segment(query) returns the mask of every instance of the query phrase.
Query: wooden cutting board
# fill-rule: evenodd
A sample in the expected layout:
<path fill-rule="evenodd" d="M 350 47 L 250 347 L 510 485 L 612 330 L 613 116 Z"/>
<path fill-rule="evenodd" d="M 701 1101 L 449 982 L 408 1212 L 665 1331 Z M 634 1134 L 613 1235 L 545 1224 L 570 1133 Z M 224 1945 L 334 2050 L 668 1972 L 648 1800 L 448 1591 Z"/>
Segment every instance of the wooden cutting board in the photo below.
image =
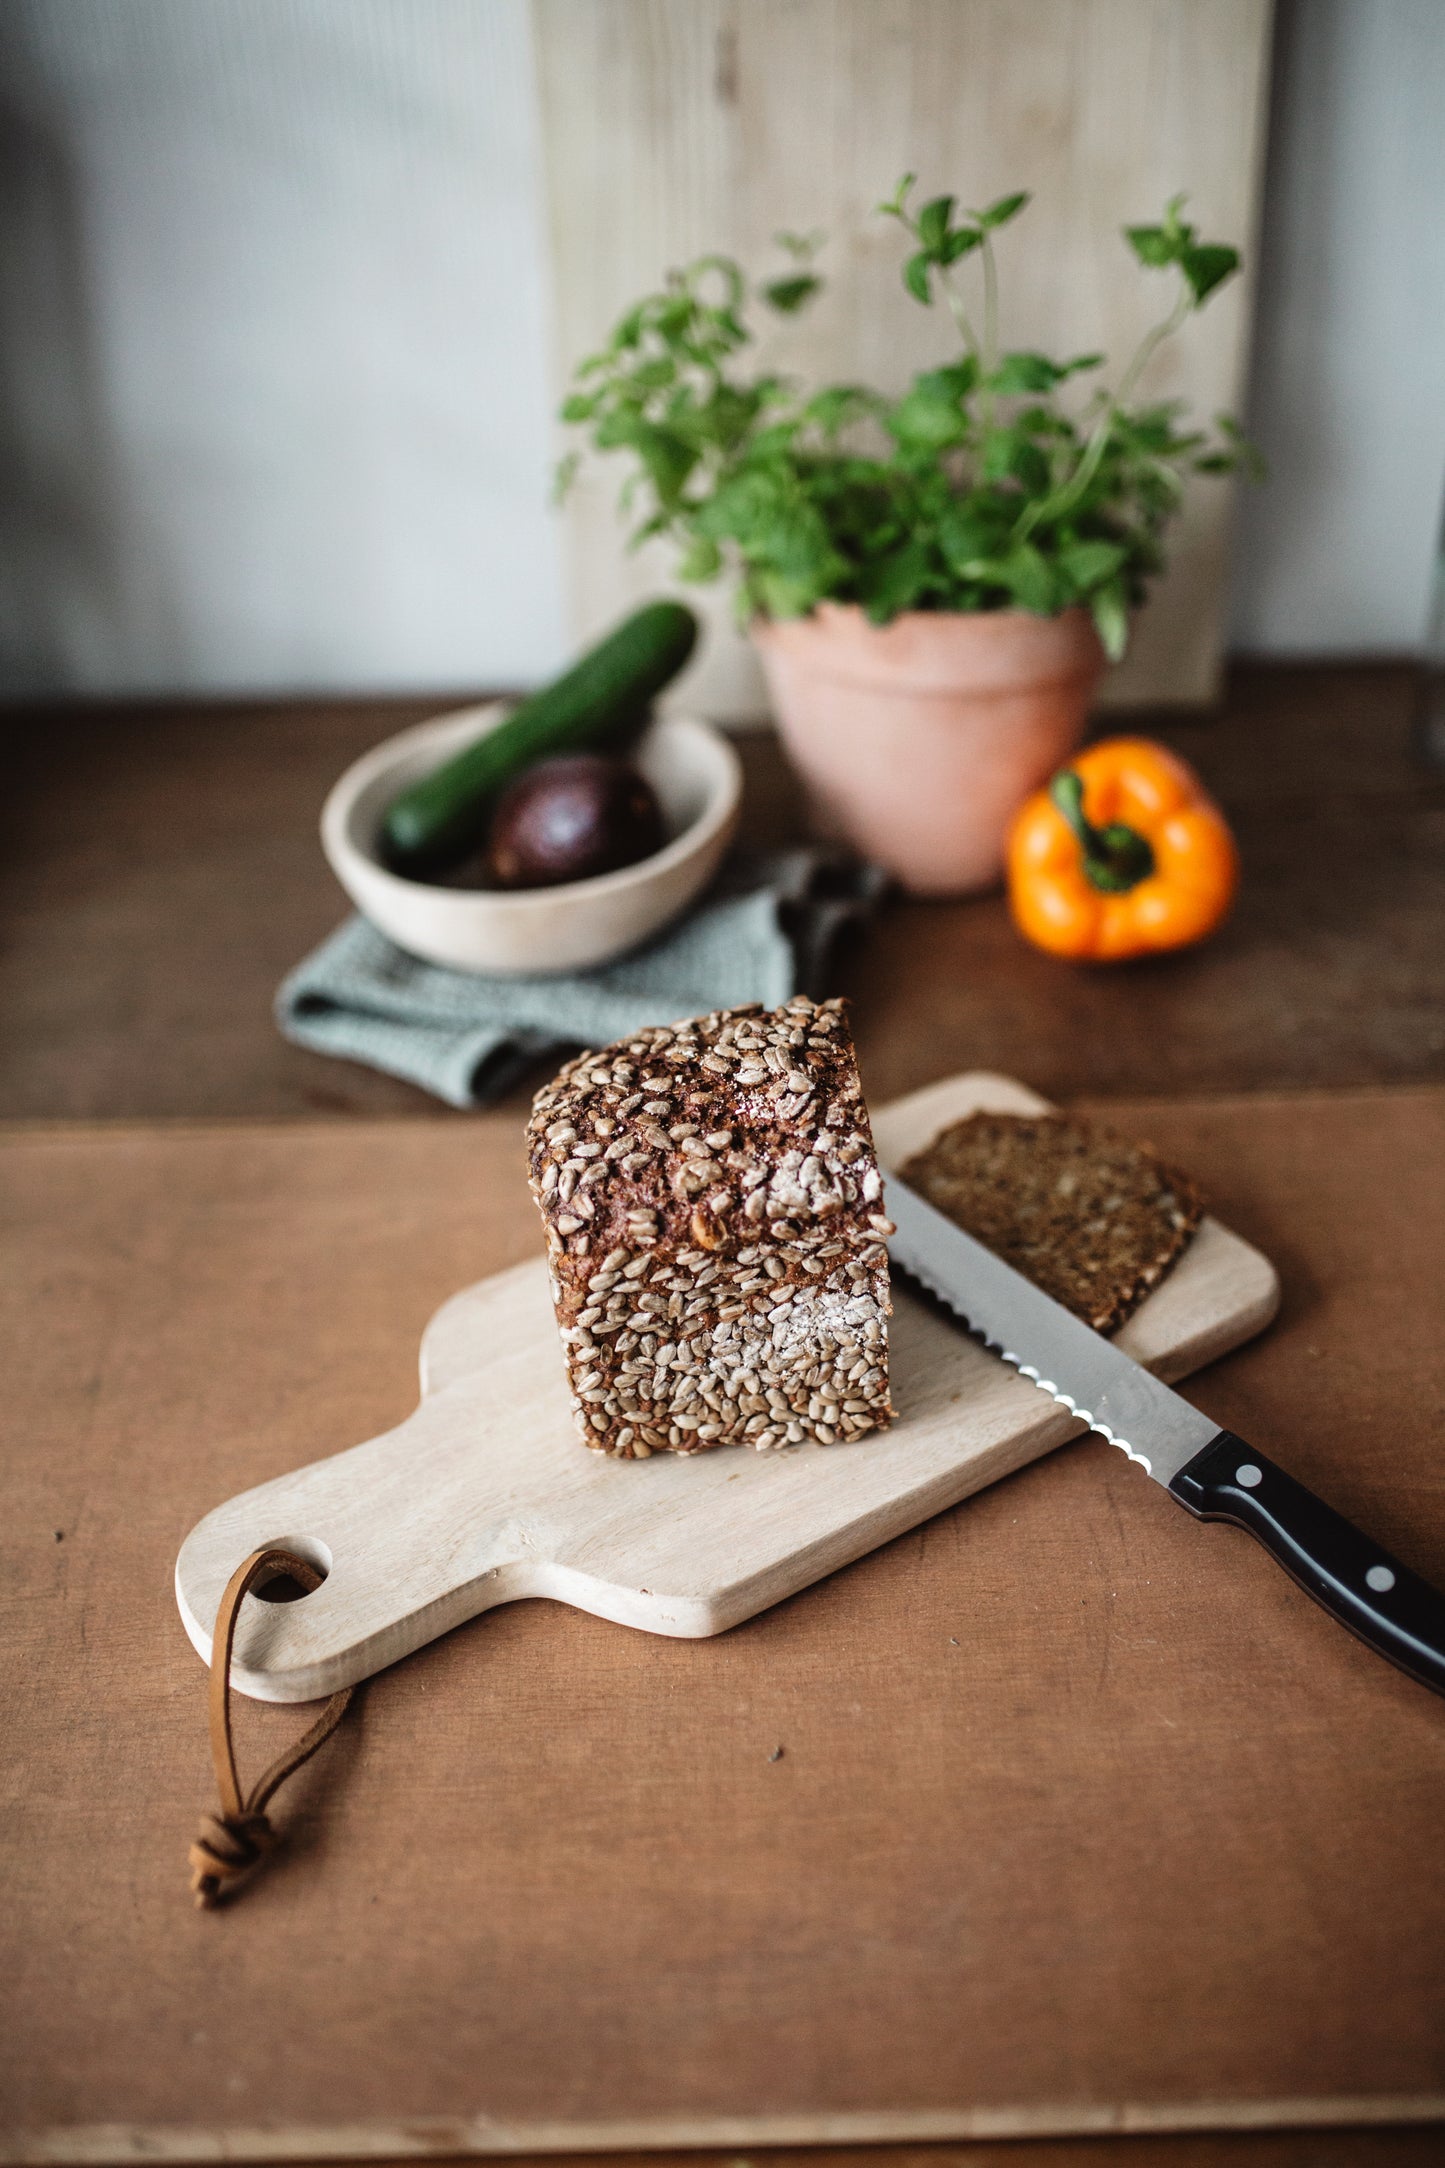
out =
<path fill-rule="evenodd" d="M 232 1678 L 238 1690 L 264 1701 L 309 1701 L 370 1675 L 481 1611 L 521 1597 L 547 1597 L 651 1633 L 692 1638 L 726 1631 L 1078 1434 L 1084 1426 L 999 1360 L 896 1287 L 890 1337 L 895 1426 L 852 1444 L 765 1455 L 734 1449 L 625 1464 L 581 1449 L 573 1430 L 544 1261 L 540 1258 L 460 1292 L 431 1319 L 421 1349 L 422 1403 L 397 1429 L 241 1494 L 205 1517 L 185 1540 L 176 1567 L 176 1595 L 189 1638 L 208 1662 L 219 1595 L 236 1564 L 255 1547 L 282 1542 L 324 1569 L 325 1583 L 303 1601 L 247 1603 L 237 1632 Z M 1178 1265 L 1121 1331 L 1118 1343 L 1164 1379 L 1179 1378 L 1258 1332 L 1274 1314 L 1280 1290 L 1267 1258 L 1209 1218 Z M 881 1161 L 894 1168 L 950 1122 L 981 1108 L 1035 1114 L 1047 1103 L 1009 1078 L 974 1072 L 937 1083 L 883 1109 L 873 1120 Z"/>

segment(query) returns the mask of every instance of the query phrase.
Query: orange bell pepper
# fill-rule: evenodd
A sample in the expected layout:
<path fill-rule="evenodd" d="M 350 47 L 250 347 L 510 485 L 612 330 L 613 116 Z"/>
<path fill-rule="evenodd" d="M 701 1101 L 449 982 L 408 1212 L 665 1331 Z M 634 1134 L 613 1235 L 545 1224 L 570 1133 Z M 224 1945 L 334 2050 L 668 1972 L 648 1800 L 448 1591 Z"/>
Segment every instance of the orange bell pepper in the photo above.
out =
<path fill-rule="evenodd" d="M 1238 854 L 1224 818 L 1186 762 L 1152 741 L 1121 737 L 1098 742 L 1084 751 L 1020 808 L 1010 827 L 1006 848 L 1009 900 L 1016 925 L 1029 940 L 1050 953 L 1079 961 L 1116 961 L 1180 947 L 1201 940 L 1221 922 L 1232 903 L 1238 880 Z"/>

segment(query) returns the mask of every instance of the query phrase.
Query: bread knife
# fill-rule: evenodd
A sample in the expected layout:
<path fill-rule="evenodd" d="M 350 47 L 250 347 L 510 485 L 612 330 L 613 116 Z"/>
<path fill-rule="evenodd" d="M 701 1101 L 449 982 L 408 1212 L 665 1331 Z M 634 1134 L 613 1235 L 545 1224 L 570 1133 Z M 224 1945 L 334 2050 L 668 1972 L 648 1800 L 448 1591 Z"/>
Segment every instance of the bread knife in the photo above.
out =
<path fill-rule="evenodd" d="M 1445 1598 L 1265 1456 L 1216 1424 L 894 1176 L 887 1179 L 885 1208 L 896 1229 L 888 1244 L 893 1262 L 938 1299 L 1027 1379 L 1124 1452 L 1197 1519 L 1230 1521 L 1250 1532 L 1316 1601 L 1378 1653 L 1436 1692 L 1445 1693 Z"/>

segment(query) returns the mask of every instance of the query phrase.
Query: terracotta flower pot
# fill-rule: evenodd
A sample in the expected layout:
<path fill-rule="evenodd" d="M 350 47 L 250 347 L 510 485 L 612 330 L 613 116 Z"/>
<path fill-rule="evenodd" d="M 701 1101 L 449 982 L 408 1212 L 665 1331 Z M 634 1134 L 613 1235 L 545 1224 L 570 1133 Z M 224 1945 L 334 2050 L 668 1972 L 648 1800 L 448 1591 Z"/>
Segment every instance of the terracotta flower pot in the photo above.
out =
<path fill-rule="evenodd" d="M 959 895 L 987 888 L 1001 876 L 1005 827 L 1019 804 L 1078 746 L 1105 658 L 1091 619 L 1078 607 L 1052 619 L 1019 612 L 907 614 L 875 627 L 856 606 L 824 603 L 805 619 L 756 621 L 752 629 L 785 742 L 812 795 L 823 826 L 843 836 L 917 895 Z"/>

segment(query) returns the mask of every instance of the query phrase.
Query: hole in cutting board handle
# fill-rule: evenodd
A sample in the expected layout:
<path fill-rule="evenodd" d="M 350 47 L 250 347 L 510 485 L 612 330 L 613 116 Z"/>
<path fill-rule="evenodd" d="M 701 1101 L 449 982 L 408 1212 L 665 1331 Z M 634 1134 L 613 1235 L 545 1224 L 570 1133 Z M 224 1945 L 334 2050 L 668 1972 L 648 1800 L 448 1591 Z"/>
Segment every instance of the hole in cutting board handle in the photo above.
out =
<path fill-rule="evenodd" d="M 320 1576 L 323 1585 L 331 1570 L 334 1559 L 329 1547 L 316 1538 L 289 1535 L 271 1539 L 264 1547 L 288 1551 L 310 1564 Z M 317 1591 L 305 1589 L 290 1573 L 278 1573 L 252 1589 L 251 1594 L 262 1602 L 277 1604 L 300 1601 Z"/>

